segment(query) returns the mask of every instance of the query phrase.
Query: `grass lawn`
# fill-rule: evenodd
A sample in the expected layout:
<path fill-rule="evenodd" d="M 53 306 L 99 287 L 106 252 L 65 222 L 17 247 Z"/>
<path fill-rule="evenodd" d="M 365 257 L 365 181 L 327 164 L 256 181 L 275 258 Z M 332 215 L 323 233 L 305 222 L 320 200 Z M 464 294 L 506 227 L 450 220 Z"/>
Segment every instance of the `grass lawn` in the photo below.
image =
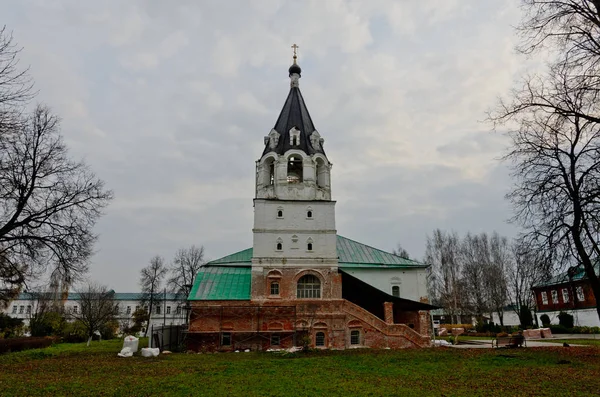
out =
<path fill-rule="evenodd" d="M 83 344 L 63 344 L 43 349 L 0 355 L 0 396 L 19 395 L 104 395 L 143 396 L 147 395 L 250 396 L 382 396 L 391 395 L 427 396 L 512 396 L 516 395 L 579 396 L 596 395 L 600 389 L 600 347 L 565 348 L 559 347 L 515 349 L 456 349 L 446 348 L 391 350 L 353 350 L 337 352 L 324 351 L 306 354 L 287 355 L 257 352 L 247 353 L 183 354 L 162 355 L 156 358 L 120 358 L 116 356 L 122 341 L 94 342 L 89 349 Z"/>

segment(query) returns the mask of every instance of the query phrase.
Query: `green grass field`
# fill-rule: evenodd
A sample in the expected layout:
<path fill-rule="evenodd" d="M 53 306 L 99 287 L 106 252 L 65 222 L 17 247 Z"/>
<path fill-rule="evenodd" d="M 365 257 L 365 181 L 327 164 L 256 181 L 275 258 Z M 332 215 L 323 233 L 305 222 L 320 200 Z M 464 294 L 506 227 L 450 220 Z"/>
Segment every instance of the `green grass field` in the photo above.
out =
<path fill-rule="evenodd" d="M 400 350 L 357 350 L 336 352 L 324 351 L 305 354 L 247 353 L 187 354 L 162 355 L 156 358 L 120 358 L 116 356 L 122 341 L 94 342 L 89 349 L 83 344 L 61 344 L 43 349 L 0 355 L 0 396 L 73 395 L 111 395 L 134 396 L 167 395 L 226 396 L 393 396 L 398 395 L 421 396 L 513 396 L 517 395 L 584 396 L 596 395 L 600 389 L 600 347 L 561 348 L 556 347 L 507 350 L 501 349 L 461 349 L 441 348 Z"/>

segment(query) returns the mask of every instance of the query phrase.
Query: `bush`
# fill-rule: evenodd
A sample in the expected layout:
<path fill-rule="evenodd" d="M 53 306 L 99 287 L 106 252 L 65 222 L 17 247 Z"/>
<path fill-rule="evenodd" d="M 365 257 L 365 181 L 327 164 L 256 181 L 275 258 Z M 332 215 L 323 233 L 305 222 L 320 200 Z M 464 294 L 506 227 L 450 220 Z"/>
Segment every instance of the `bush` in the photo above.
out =
<path fill-rule="evenodd" d="M 531 311 L 527 306 L 523 305 L 520 308 L 519 313 L 519 317 L 521 324 L 522 327 L 525 328 L 528 326 L 532 326 L 533 324 L 533 317 Z"/>
<path fill-rule="evenodd" d="M 67 323 L 64 328 L 62 333 L 62 337 L 64 342 L 73 343 L 77 343 L 86 341 L 86 332 L 84 326 L 80 322 L 76 321 L 71 323 Z"/>
<path fill-rule="evenodd" d="M 540 320 L 542 323 L 543 327 L 547 327 L 546 328 L 550 325 L 550 319 L 548 315 L 547 314 L 543 314 L 540 316 Z"/>
<path fill-rule="evenodd" d="M 574 322 L 574 316 L 565 312 L 560 312 L 558 316 L 559 321 L 559 325 L 560 325 L 566 328 L 573 328 Z"/>
<path fill-rule="evenodd" d="M 550 325 L 549 327 L 552 333 L 555 334 L 561 334 L 572 333 L 573 331 L 573 329 L 571 328 L 567 328 L 562 325 Z"/>
<path fill-rule="evenodd" d="M 4 339 L 0 340 L 0 353 L 14 352 L 24 350 L 31 349 L 48 347 L 53 343 L 54 339 L 45 337 L 28 337 L 24 338 L 18 338 Z"/>
<path fill-rule="evenodd" d="M 31 335 L 35 337 L 50 336 L 60 336 L 67 322 L 63 315 L 60 313 L 55 311 L 51 311 L 33 317 L 30 321 L 30 327 Z"/>
<path fill-rule="evenodd" d="M 12 338 L 22 336 L 24 327 L 23 322 L 21 319 L 13 318 L 8 315 L 4 315 L 3 313 L 0 313 L 0 339 L 5 338 Z"/>

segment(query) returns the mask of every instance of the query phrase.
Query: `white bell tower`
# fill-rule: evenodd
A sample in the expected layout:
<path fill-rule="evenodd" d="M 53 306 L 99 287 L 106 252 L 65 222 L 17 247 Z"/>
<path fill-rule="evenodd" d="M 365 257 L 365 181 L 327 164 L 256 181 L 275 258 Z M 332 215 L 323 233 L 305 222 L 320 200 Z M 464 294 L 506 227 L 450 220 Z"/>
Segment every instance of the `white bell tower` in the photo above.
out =
<path fill-rule="evenodd" d="M 335 201 L 331 200 L 331 165 L 323 149 L 324 140 L 314 126 L 299 88 L 301 69 L 297 63 L 296 48 L 294 44 L 294 63 L 288 70 L 291 81 L 289 94 L 274 127 L 264 139 L 265 148 L 261 157 L 256 163 L 256 193 L 254 201 L 253 254 L 253 279 L 272 269 L 294 269 L 298 272 L 308 269 L 327 269 L 332 272 L 337 272 L 337 260 L 335 216 Z"/>

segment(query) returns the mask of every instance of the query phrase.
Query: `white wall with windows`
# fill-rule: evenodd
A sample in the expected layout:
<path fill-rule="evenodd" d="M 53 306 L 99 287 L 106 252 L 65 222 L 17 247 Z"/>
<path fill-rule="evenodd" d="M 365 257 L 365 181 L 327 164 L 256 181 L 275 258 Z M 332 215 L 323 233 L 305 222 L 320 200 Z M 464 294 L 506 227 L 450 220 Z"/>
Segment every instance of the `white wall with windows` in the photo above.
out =
<path fill-rule="evenodd" d="M 187 313 L 185 309 L 186 301 L 182 299 L 174 294 L 167 294 L 166 300 L 162 300 L 162 293 L 161 296 L 161 301 L 154 305 L 150 318 L 150 324 L 155 326 L 164 325 L 177 325 L 186 323 L 186 319 Z M 138 308 L 142 307 L 141 302 L 141 294 L 137 293 L 115 293 L 114 297 L 115 307 L 115 317 L 121 327 L 128 321 L 133 325 L 133 314 Z M 3 310 L 3 313 L 14 318 L 22 319 L 27 327 L 30 319 L 37 311 L 39 301 L 31 295 L 26 293 L 22 293 Z M 76 293 L 69 295 L 69 298 L 63 302 L 64 310 L 68 313 L 77 313 L 81 310 Z M 145 307 L 148 310 L 147 304 Z"/>

